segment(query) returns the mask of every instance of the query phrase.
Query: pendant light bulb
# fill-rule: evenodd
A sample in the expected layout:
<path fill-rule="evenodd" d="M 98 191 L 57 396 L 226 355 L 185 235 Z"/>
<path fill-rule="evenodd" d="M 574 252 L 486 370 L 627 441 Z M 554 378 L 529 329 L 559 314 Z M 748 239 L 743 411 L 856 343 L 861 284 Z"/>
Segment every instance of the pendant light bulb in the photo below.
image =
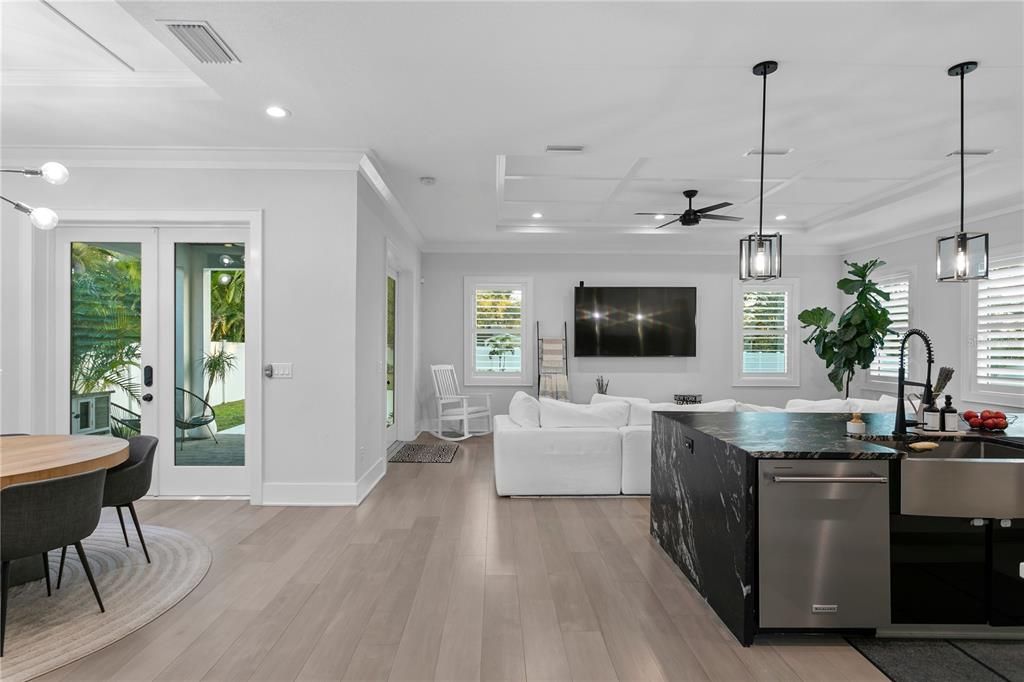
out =
<path fill-rule="evenodd" d="M 764 245 L 759 242 L 754 261 L 754 269 L 757 274 L 761 275 L 765 273 L 766 259 Z"/>
<path fill-rule="evenodd" d="M 29 214 L 30 221 L 34 227 L 43 231 L 55 229 L 59 221 L 57 213 L 51 209 L 44 207 L 38 207 L 31 210 Z"/>
<path fill-rule="evenodd" d="M 40 171 L 42 178 L 47 182 L 54 185 L 64 185 L 68 180 L 70 175 L 68 170 L 63 164 L 56 162 L 47 162 L 41 166 Z"/>

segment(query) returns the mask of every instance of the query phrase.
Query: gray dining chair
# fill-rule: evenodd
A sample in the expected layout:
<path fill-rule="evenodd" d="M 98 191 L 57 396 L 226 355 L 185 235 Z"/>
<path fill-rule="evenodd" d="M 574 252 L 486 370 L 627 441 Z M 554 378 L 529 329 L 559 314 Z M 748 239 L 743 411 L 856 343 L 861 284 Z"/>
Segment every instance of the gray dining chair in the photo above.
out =
<path fill-rule="evenodd" d="M 106 471 L 99 469 L 91 472 L 36 482 L 12 485 L 4 489 L 0 495 L 0 582 L 2 586 L 2 602 L 0 606 L 0 656 L 2 656 L 6 624 L 11 561 L 41 555 L 45 570 L 47 593 L 50 594 L 48 551 L 74 545 L 101 612 L 105 610 L 81 541 L 93 533 L 100 520 Z"/>
<path fill-rule="evenodd" d="M 137 436 L 129 439 L 129 458 L 123 463 L 107 471 L 102 506 L 116 508 L 125 542 L 127 547 L 129 543 L 122 511 L 123 507 L 128 507 L 138 535 L 147 563 L 151 563 L 136 510 L 133 503 L 145 495 L 150 488 L 158 438 L 151 436 Z M 62 550 L 56 587 L 60 589 L 67 549 L 65 546 Z"/>

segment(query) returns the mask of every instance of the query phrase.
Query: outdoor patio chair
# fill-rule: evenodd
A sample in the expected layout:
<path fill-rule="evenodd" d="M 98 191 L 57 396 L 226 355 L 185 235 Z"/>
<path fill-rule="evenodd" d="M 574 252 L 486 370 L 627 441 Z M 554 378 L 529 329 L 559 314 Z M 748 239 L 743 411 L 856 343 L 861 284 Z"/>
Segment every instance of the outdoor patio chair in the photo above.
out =
<path fill-rule="evenodd" d="M 136 413 L 129 409 L 115 403 L 110 403 L 111 436 L 127 439 L 140 435 L 141 431 L 141 415 Z"/>
<path fill-rule="evenodd" d="M 179 441 L 183 450 L 186 432 L 192 429 L 206 427 L 214 441 L 220 445 L 210 425 L 215 419 L 215 413 L 213 407 L 197 394 L 180 387 L 176 387 L 175 416 L 176 427 L 181 431 L 181 437 Z"/>

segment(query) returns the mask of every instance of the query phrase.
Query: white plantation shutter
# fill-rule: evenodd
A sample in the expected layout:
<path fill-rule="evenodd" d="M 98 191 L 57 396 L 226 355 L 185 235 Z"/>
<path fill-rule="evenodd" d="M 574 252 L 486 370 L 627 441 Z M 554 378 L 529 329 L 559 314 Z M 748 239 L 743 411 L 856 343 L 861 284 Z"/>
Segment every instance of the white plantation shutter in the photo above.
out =
<path fill-rule="evenodd" d="M 522 334 L 523 292 L 521 288 L 507 288 L 485 287 L 476 289 L 474 297 L 474 371 L 475 375 L 498 373 L 520 374 L 522 370 Z"/>
<path fill-rule="evenodd" d="M 885 340 L 885 345 L 877 351 L 875 360 L 869 370 L 869 377 L 881 379 L 898 377 L 899 357 L 899 347 L 902 337 L 910 327 L 910 282 L 909 277 L 900 277 L 886 280 L 879 283 L 879 288 L 888 293 L 891 298 L 887 301 L 882 301 L 882 305 L 889 311 L 891 324 L 890 328 L 894 333 L 887 336 Z"/>
<path fill-rule="evenodd" d="M 788 292 L 781 290 L 769 290 L 757 288 L 745 291 L 743 297 L 742 374 L 787 374 L 788 316 Z"/>
<path fill-rule="evenodd" d="M 988 280 L 978 280 L 976 310 L 976 372 L 975 381 L 977 390 L 1011 394 L 1024 392 L 1024 257 L 991 265 Z"/>

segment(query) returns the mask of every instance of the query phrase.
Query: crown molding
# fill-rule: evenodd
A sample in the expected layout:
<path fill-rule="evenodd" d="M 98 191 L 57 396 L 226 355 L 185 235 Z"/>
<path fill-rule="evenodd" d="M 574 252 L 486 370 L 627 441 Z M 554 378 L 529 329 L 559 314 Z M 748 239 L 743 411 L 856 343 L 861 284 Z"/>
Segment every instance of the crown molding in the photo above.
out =
<path fill-rule="evenodd" d="M 351 149 L 223 147 L 132 147 L 86 146 L 52 147 L 32 146 L 4 146 L 1 152 L 6 166 L 33 166 L 46 159 L 57 159 L 70 168 L 175 169 L 272 170 L 326 170 L 359 171 L 361 161 L 368 151 Z"/>
<path fill-rule="evenodd" d="M 583 246 L 564 243 L 556 243 L 549 245 L 541 245 L 535 242 L 526 243 L 506 242 L 455 242 L 434 240 L 425 242 L 421 247 L 423 254 L 492 255 L 514 254 L 519 255 L 603 255 L 656 256 L 663 255 L 686 256 L 721 256 L 736 257 L 737 253 L 736 248 L 689 248 L 672 244 L 657 248 L 652 247 L 623 249 L 620 245 L 610 245 L 606 246 L 594 245 Z M 786 246 L 786 256 L 824 256 L 837 257 L 844 253 L 843 248 L 832 245 L 808 246 Z"/>
<path fill-rule="evenodd" d="M 25 88 L 68 88 L 85 87 L 108 88 L 198 88 L 209 89 L 208 85 L 191 71 L 139 71 L 133 72 L 106 70 L 84 71 L 66 71 L 21 69 L 19 70 L 4 70 L 3 75 L 4 87 Z"/>

